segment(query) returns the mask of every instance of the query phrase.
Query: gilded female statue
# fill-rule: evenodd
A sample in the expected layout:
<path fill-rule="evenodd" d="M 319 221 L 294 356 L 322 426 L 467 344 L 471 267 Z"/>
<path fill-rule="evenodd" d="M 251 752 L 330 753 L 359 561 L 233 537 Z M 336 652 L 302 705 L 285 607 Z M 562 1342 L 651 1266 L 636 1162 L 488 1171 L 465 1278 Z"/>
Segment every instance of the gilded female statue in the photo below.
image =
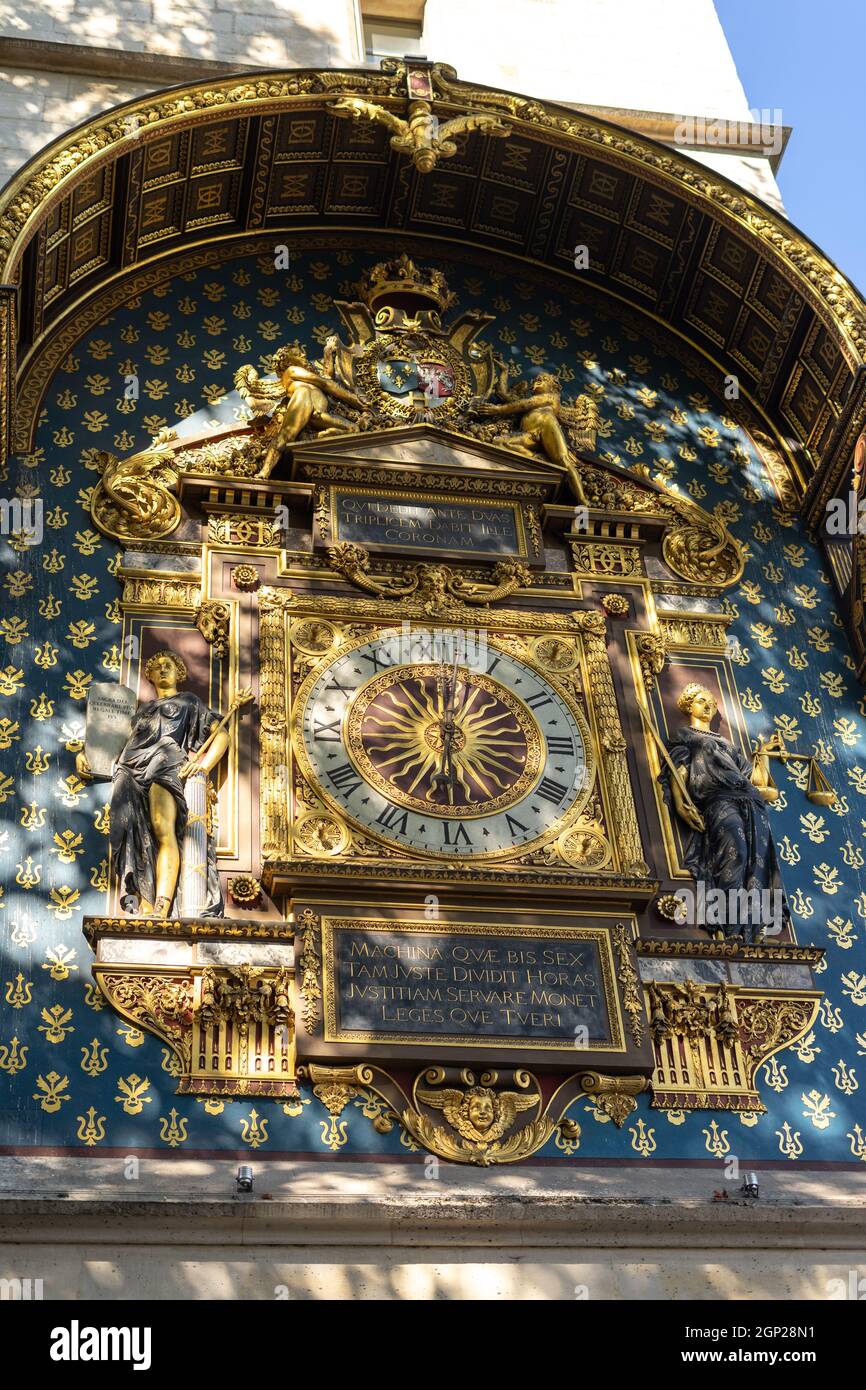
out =
<path fill-rule="evenodd" d="M 668 753 L 680 776 L 675 778 L 669 768 L 663 768 L 659 778 L 667 804 L 692 830 L 685 848 L 684 860 L 709 901 L 710 889 L 724 894 L 725 912 L 718 921 L 726 936 L 742 935 L 746 941 L 758 940 L 773 919 L 778 928 L 790 921 L 766 805 L 776 800 L 780 794 L 770 781 L 768 756 L 759 749 L 754 765 L 724 737 L 710 728 L 719 708 L 713 694 L 700 683 L 687 684 L 678 700 L 678 707 L 688 718 L 688 724 L 680 728 L 667 743 Z"/>
<path fill-rule="evenodd" d="M 187 666 L 177 654 L 164 650 L 149 658 L 143 672 L 156 691 L 156 699 L 140 702 L 134 715 L 131 732 L 113 767 L 110 809 L 110 837 L 113 869 L 120 887 L 121 902 L 125 911 L 160 918 L 168 917 L 174 902 L 181 865 L 181 852 L 190 816 L 189 806 L 191 785 L 199 777 L 199 811 L 206 811 L 206 778 L 230 747 L 230 736 L 219 715 L 192 692 L 180 690 L 187 677 Z M 224 908 L 212 835 L 207 837 L 204 905 L 200 909 L 202 915 L 218 915 Z M 83 753 L 77 756 L 78 771 L 86 777 L 91 772 Z M 240 692 L 232 708 L 249 698 L 249 692 Z"/>

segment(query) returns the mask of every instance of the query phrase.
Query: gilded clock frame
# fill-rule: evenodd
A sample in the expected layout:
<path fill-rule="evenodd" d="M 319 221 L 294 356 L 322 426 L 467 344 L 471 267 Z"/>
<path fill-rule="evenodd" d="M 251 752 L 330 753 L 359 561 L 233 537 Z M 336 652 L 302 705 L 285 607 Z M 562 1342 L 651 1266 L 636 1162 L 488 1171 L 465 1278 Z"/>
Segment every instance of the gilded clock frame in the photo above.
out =
<path fill-rule="evenodd" d="M 537 665 L 572 712 L 576 703 L 563 689 L 556 672 L 536 660 L 536 638 L 553 635 L 573 644 L 578 654 L 577 668 L 590 736 L 586 756 L 594 756 L 595 774 L 589 782 L 591 792 L 597 789 L 611 851 L 600 867 L 583 869 L 555 855 L 564 826 L 551 826 L 542 846 L 555 856 L 547 863 L 527 861 L 528 845 L 509 852 L 510 859 L 488 856 L 444 857 L 396 850 L 392 842 L 381 841 L 388 854 L 377 861 L 352 852 L 351 841 L 341 834 L 337 850 L 317 856 L 368 877 L 371 869 L 383 876 L 403 877 L 406 865 L 425 863 L 429 875 L 463 873 L 477 879 L 517 874 L 521 883 L 575 883 L 580 880 L 611 886 L 643 884 L 650 889 L 650 873 L 639 826 L 624 735 L 608 656 L 605 617 L 593 609 L 558 613 L 476 607 L 462 611 L 433 612 L 415 597 L 401 602 L 394 615 L 421 625 L 444 627 L 469 626 L 487 630 L 521 645 L 510 653 L 530 665 Z M 383 620 L 383 601 L 325 594 L 297 593 L 283 586 L 266 586 L 259 592 L 261 700 L 260 742 L 262 847 L 267 878 L 269 865 L 312 865 L 317 859 L 296 842 L 293 822 L 295 773 L 302 774 L 291 735 L 297 712 L 297 696 L 292 700 L 290 651 L 294 645 L 304 671 L 301 686 L 312 666 L 325 666 L 347 637 L 394 629 L 394 618 Z M 291 641 L 298 622 L 306 619 L 332 634 L 331 643 L 312 654 Z M 312 802 L 296 814 L 316 813 L 316 803 L 338 828 L 349 829 L 341 810 L 338 814 L 314 783 L 305 789 Z M 364 839 L 376 846 L 374 836 L 365 828 Z M 580 810 L 568 822 L 580 820 Z"/>
<path fill-rule="evenodd" d="M 532 654 L 518 656 L 492 638 L 488 639 L 491 647 L 537 671 L 562 701 L 579 731 L 584 746 L 585 768 L 580 790 L 565 812 L 553 820 L 543 834 L 520 846 L 517 853 L 513 847 L 485 853 L 456 855 L 427 850 L 405 848 L 406 857 L 452 863 L 488 863 L 515 859 L 547 844 L 552 844 L 577 821 L 591 796 L 597 780 L 598 760 L 589 721 L 574 700 L 546 669 L 534 660 Z M 354 819 L 326 789 L 315 774 L 304 741 L 304 718 L 310 694 L 335 658 L 359 649 L 378 638 L 392 636 L 396 630 L 392 625 L 380 626 L 372 625 L 367 633 L 354 636 L 334 650 L 330 650 L 313 666 L 296 693 L 292 706 L 290 741 L 292 752 L 305 779 L 339 824 L 347 824 L 366 838 L 381 843 L 391 851 L 405 849 L 369 825 Z M 401 664 L 375 675 L 358 687 L 344 714 L 342 722 L 342 743 L 349 760 L 366 782 L 397 805 L 416 810 L 412 803 L 378 777 L 373 778 L 365 771 L 357 751 L 356 706 L 362 693 L 385 676 L 429 666 L 429 662 Z M 458 819 L 480 819 L 511 807 L 514 800 L 501 807 L 498 799 Z M 541 755 L 545 738 L 528 706 L 523 706 Z M 540 756 L 537 770 L 516 800 L 529 796 L 543 773 L 544 763 Z M 520 706 L 524 703 L 506 687 L 508 696 Z"/>

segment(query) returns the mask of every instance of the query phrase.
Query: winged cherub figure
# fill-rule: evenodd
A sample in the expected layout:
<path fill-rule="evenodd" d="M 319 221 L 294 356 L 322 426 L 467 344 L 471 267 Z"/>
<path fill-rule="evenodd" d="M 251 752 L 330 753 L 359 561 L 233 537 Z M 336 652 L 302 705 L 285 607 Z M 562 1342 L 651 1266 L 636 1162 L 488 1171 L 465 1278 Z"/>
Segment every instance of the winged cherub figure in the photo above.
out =
<path fill-rule="evenodd" d="M 389 142 L 392 149 L 411 158 L 420 174 L 432 172 L 439 160 L 453 157 L 458 150 L 453 138 L 465 132 L 480 131 L 490 136 L 505 137 L 511 134 L 511 128 L 503 124 L 497 116 L 481 112 L 471 112 L 451 119 L 441 124 L 432 111 L 428 102 L 417 100 L 409 103 L 407 119 L 403 119 L 384 107 L 357 97 L 347 97 L 330 104 L 334 115 L 355 120 L 365 119 L 382 124 L 393 133 Z"/>
<path fill-rule="evenodd" d="M 525 382 L 517 382 L 514 390 L 509 390 L 505 379 L 500 379 L 499 394 L 505 399 L 499 404 L 488 404 L 481 400 L 473 401 L 470 408 L 475 414 L 490 417 L 519 415 L 519 431 L 505 435 L 501 442 L 507 447 L 529 453 L 539 450 L 553 463 L 567 474 L 578 501 L 586 505 L 583 487 L 566 434 L 576 434 L 582 444 L 584 436 L 593 435 L 598 423 L 596 406 L 591 398 L 581 396 L 572 407 L 563 402 L 560 381 L 551 373 L 543 372 L 535 376 L 528 390 Z"/>
<path fill-rule="evenodd" d="M 331 373 L 333 369 L 332 354 L 321 368 L 310 362 L 304 349 L 297 346 L 284 346 L 273 356 L 272 367 L 278 376 L 276 381 L 262 379 L 252 365 L 241 366 L 235 373 L 234 384 L 244 402 L 258 415 L 272 414 L 273 428 L 259 476 L 268 477 L 279 460 L 285 447 L 296 440 L 309 425 L 323 437 L 353 431 L 364 408 L 361 400 L 355 393 L 339 384 Z M 331 413 L 328 407 L 334 399 L 356 413 L 354 419 Z"/>
<path fill-rule="evenodd" d="M 499 1139 L 512 1125 L 517 1114 L 534 1106 L 539 1100 L 538 1094 L 524 1095 L 510 1091 L 497 1092 L 488 1087 L 474 1086 L 463 1092 L 455 1088 L 445 1088 L 439 1091 L 418 1090 L 417 1097 L 423 1104 L 442 1111 L 448 1124 L 473 1147 L 485 1148 Z"/>

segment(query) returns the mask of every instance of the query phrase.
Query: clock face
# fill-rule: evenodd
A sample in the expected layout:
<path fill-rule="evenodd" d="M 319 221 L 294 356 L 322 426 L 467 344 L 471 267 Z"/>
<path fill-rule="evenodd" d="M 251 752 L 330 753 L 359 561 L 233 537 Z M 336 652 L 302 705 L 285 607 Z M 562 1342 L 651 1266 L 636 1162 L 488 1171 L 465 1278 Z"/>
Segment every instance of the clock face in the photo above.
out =
<path fill-rule="evenodd" d="M 307 679 L 299 692 L 294 721 L 295 745 L 300 764 L 321 795 L 364 832 L 420 854 L 447 857 L 500 856 L 524 849 L 557 832 L 576 815 L 590 794 L 593 770 L 586 720 L 539 670 L 488 643 L 485 661 L 477 668 L 427 660 L 403 664 L 394 659 L 394 635 L 386 633 L 347 649 Z"/>

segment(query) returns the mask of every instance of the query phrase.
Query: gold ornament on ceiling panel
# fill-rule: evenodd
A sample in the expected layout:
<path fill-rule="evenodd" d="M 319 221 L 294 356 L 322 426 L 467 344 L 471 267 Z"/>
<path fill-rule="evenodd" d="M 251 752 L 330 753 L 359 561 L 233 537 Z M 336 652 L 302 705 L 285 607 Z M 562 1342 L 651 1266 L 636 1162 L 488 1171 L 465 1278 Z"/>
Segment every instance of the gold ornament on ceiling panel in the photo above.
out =
<path fill-rule="evenodd" d="M 428 100 L 413 100 L 409 102 L 405 120 L 384 106 L 358 97 L 346 97 L 330 104 L 332 115 L 357 122 L 365 120 L 383 125 L 391 134 L 389 145 L 398 153 L 410 157 L 417 171 L 422 175 L 430 173 L 441 160 L 452 158 L 459 151 L 454 137 L 476 131 L 489 136 L 504 138 L 511 134 L 511 128 L 503 123 L 497 115 L 481 112 L 470 112 L 440 123 Z"/>

